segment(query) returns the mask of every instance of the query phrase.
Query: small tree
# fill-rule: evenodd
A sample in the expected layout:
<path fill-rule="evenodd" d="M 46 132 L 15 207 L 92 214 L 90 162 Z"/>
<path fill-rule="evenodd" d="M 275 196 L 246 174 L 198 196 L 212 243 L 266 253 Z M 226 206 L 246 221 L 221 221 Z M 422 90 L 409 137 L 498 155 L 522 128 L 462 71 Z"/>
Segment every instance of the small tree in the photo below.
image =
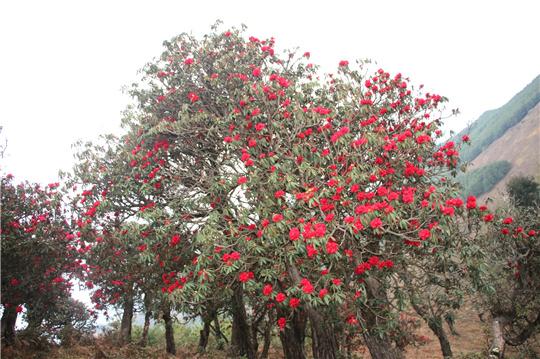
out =
<path fill-rule="evenodd" d="M 494 357 L 500 358 L 504 357 L 505 345 L 517 346 L 524 343 L 531 337 L 540 332 L 540 301 L 538 295 L 540 291 L 540 246 L 538 238 L 540 227 L 540 220 L 538 207 L 515 207 L 508 204 L 498 210 L 498 219 L 493 219 L 492 225 L 486 227 L 484 235 L 479 238 L 482 247 L 486 254 L 484 258 L 487 270 L 482 278 L 482 286 L 478 292 L 482 307 L 491 314 L 493 341 L 490 348 L 490 354 Z"/>
<path fill-rule="evenodd" d="M 506 190 L 509 197 L 510 201 L 514 206 L 519 207 L 538 208 L 540 205 L 540 191 L 539 184 L 531 177 L 518 176 L 510 179 L 506 186 Z"/>
<path fill-rule="evenodd" d="M 55 312 L 56 306 L 62 298 L 70 295 L 71 284 L 70 280 L 82 270 L 81 263 L 77 249 L 76 236 L 71 231 L 64 210 L 61 194 L 57 190 L 59 183 L 53 183 L 44 188 L 37 184 L 21 183 L 17 185 L 13 184 L 13 175 L 2 176 L 1 184 L 2 208 L 1 214 L 2 236 L 1 244 L 2 286 L 2 304 L 4 308 L 2 319 L 2 337 L 6 343 L 12 343 L 15 337 L 15 324 L 18 314 L 26 307 L 27 332 L 39 337 L 43 330 L 42 326 L 48 311 Z"/>

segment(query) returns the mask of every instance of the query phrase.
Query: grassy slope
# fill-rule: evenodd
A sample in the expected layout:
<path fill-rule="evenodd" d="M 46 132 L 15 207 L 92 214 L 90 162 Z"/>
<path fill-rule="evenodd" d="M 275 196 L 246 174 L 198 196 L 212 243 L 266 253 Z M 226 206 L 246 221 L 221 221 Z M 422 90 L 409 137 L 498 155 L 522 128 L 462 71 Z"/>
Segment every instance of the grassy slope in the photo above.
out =
<path fill-rule="evenodd" d="M 509 129 L 521 121 L 525 116 L 536 104 L 540 102 L 540 74 L 535 79 L 503 106 L 497 109 L 484 112 L 470 127 L 465 129 L 455 136 L 454 141 L 459 142 L 463 134 L 468 134 L 471 138 L 473 142 L 471 146 L 467 146 L 461 150 L 461 157 L 463 161 L 468 162 L 474 159 L 493 142 L 502 136 Z"/>

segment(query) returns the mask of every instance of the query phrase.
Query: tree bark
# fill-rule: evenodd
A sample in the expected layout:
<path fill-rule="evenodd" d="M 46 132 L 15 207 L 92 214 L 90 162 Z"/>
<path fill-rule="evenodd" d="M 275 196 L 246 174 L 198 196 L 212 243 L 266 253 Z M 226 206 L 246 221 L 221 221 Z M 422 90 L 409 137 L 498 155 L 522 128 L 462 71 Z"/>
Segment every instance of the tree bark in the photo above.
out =
<path fill-rule="evenodd" d="M 16 307 L 17 306 L 13 305 L 8 307 L 4 307 L 3 314 L 1 320 L 1 334 L 2 342 L 6 343 L 6 345 L 13 345 L 15 338 L 15 327 L 18 314 L 16 311 Z"/>
<path fill-rule="evenodd" d="M 427 323 L 429 327 L 432 331 L 438 338 L 443 356 L 443 358 L 452 358 L 453 356 L 450 343 L 443 327 L 441 318 L 436 318 L 430 317 L 432 318 L 428 318 Z"/>
<path fill-rule="evenodd" d="M 369 350 L 372 359 L 400 359 L 404 358 L 403 354 L 394 348 L 391 343 L 385 335 L 382 339 L 375 333 L 364 332 L 364 340 Z"/>
<path fill-rule="evenodd" d="M 215 338 L 216 336 L 217 344 L 217 348 L 218 350 L 222 350 L 224 346 L 224 344 L 228 344 L 228 340 L 221 330 L 219 319 L 217 314 L 214 319 L 214 327 L 213 327 Z"/>
<path fill-rule="evenodd" d="M 506 345 L 503 330 L 504 332 L 504 326 L 508 323 L 508 318 L 501 316 L 495 316 L 492 321 L 492 332 L 493 338 L 492 343 L 489 350 L 489 358 L 504 358 L 505 347 Z"/>
<path fill-rule="evenodd" d="M 200 353 L 204 353 L 208 344 L 209 336 L 210 335 L 211 323 L 214 317 L 213 313 L 210 314 L 202 317 L 203 321 L 203 327 L 200 331 L 198 348 L 198 352 Z"/>
<path fill-rule="evenodd" d="M 314 359 L 337 359 L 339 356 L 339 349 L 334 331 L 329 323 L 324 318 L 321 314 L 312 308 L 307 309 L 312 330 L 312 347 Z"/>
<path fill-rule="evenodd" d="M 130 291 L 126 294 L 123 306 L 123 312 L 121 322 L 120 333 L 120 337 L 119 344 L 122 346 L 126 344 L 131 342 L 132 338 L 132 323 L 134 308 L 134 300 L 131 291 Z"/>
<path fill-rule="evenodd" d="M 39 337 L 40 333 L 41 326 L 43 322 L 44 318 L 44 312 L 36 310 L 36 308 L 30 305 L 27 305 L 27 311 L 26 316 L 27 326 L 21 334 L 25 336 L 25 338 L 35 338 Z"/>
<path fill-rule="evenodd" d="M 304 343 L 305 343 L 305 333 L 307 321 L 306 313 L 297 310 L 293 313 L 293 317 L 290 324 L 278 333 L 282 344 L 285 359 L 305 359 L 306 355 Z M 286 313 L 279 313 L 280 317 Z"/>
<path fill-rule="evenodd" d="M 419 305 L 417 301 L 414 298 L 411 302 L 412 305 L 417 314 L 426 322 L 431 330 L 437 337 L 439 341 L 440 347 L 444 358 L 449 358 L 453 357 L 451 346 L 443 326 L 442 318 L 430 315 L 426 309 Z"/>
<path fill-rule="evenodd" d="M 146 347 L 148 343 L 148 336 L 151 318 L 152 316 L 152 312 L 151 308 L 152 302 L 152 298 L 147 294 L 149 293 L 145 293 L 144 301 L 145 313 L 145 317 L 144 321 L 143 330 L 141 334 L 141 337 L 138 344 L 142 347 Z"/>
<path fill-rule="evenodd" d="M 261 353 L 259 357 L 259 359 L 267 359 L 271 342 L 272 334 L 272 328 L 274 321 L 275 317 L 274 319 L 273 311 L 269 311 L 268 314 L 268 319 L 265 327 L 264 334 L 264 339 L 263 348 Z"/>
<path fill-rule="evenodd" d="M 249 359 L 257 359 L 257 353 L 255 341 L 252 335 L 252 331 L 247 320 L 247 316 L 243 298 L 243 287 L 239 285 L 235 288 L 232 302 L 233 320 L 232 327 L 231 344 L 229 354 L 232 356 L 241 356 L 245 355 Z"/>
<path fill-rule="evenodd" d="M 145 313 L 145 316 L 143 329 L 139 343 L 140 347 L 146 347 L 148 343 L 148 336 L 150 324 L 152 313 L 148 308 Z"/>
<path fill-rule="evenodd" d="M 335 335 L 335 334 L 330 325 L 325 321 L 323 316 L 316 310 L 309 306 L 306 306 L 306 311 L 312 327 L 312 347 L 314 359 L 334 359 L 339 357 L 339 349 Z M 298 285 L 299 285 L 302 279 L 298 270 L 294 264 L 290 264 L 288 267 L 288 272 L 293 281 Z"/>
<path fill-rule="evenodd" d="M 174 338 L 173 320 L 172 319 L 170 306 L 166 305 L 163 310 L 163 319 L 165 324 L 165 328 L 166 350 L 168 354 L 176 355 L 176 350 Z"/>
<path fill-rule="evenodd" d="M 400 359 L 404 358 L 404 353 L 395 347 L 386 333 L 383 333 L 382 336 L 374 329 L 384 323 L 384 318 L 378 318 L 375 313 L 369 310 L 367 310 L 362 313 L 365 320 L 366 329 L 363 333 L 364 340 L 370 352 L 372 359 Z M 382 290 L 376 280 L 369 278 L 365 280 L 366 288 L 366 295 L 369 301 L 383 303 L 387 303 L 386 293 Z"/>

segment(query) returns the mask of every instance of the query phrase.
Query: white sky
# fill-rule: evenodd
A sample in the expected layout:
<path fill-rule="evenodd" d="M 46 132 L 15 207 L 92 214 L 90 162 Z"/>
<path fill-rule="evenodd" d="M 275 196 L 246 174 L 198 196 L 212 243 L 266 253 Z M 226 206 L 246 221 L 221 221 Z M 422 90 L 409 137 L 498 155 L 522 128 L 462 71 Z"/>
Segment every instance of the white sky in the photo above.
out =
<path fill-rule="evenodd" d="M 302 51 L 310 51 L 314 62 L 329 68 L 343 59 L 372 58 L 390 73 L 403 72 L 416 84 L 424 83 L 428 89 L 451 98 L 450 108 L 460 107 L 462 115 L 449 126 L 455 130 L 476 119 L 483 111 L 501 106 L 540 73 L 540 53 L 538 43 L 540 12 L 540 1 L 338 1 L 182 1 L 17 1 L 2 1 L 0 8 L 0 125 L 5 126 L 1 137 L 9 142 L 1 171 L 14 173 L 18 180 L 26 179 L 47 183 L 55 180 L 59 169 L 70 169 L 72 160 L 71 144 L 80 138 L 90 140 L 105 132 L 119 132 L 120 113 L 129 101 L 119 90 L 136 79 L 137 72 L 145 63 L 161 53 L 162 41 L 182 32 L 205 33 L 218 17 L 230 26 L 246 23 L 249 34 L 262 38 L 275 35 L 279 48 L 299 46 Z"/>

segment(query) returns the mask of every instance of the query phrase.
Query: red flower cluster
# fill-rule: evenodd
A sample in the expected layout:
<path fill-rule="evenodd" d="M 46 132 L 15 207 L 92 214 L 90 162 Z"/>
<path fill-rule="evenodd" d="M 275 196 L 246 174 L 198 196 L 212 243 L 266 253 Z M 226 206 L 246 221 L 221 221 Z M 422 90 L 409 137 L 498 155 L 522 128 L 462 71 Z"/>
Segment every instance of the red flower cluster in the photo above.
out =
<path fill-rule="evenodd" d="M 250 280 L 254 279 L 254 273 L 252 272 L 242 272 L 239 274 L 239 278 L 240 282 L 244 283 L 249 281 Z"/>
<path fill-rule="evenodd" d="M 373 256 L 369 258 L 367 262 L 363 262 L 358 265 L 355 269 L 355 274 L 359 275 L 363 274 L 367 271 L 372 269 L 373 267 L 377 267 L 378 269 L 391 268 L 395 265 L 394 264 L 392 260 L 388 260 L 382 261 L 376 256 Z"/>
<path fill-rule="evenodd" d="M 303 292 L 307 294 L 311 294 L 313 292 L 314 288 L 310 281 L 308 279 L 304 278 L 303 278 L 300 283 Z"/>

